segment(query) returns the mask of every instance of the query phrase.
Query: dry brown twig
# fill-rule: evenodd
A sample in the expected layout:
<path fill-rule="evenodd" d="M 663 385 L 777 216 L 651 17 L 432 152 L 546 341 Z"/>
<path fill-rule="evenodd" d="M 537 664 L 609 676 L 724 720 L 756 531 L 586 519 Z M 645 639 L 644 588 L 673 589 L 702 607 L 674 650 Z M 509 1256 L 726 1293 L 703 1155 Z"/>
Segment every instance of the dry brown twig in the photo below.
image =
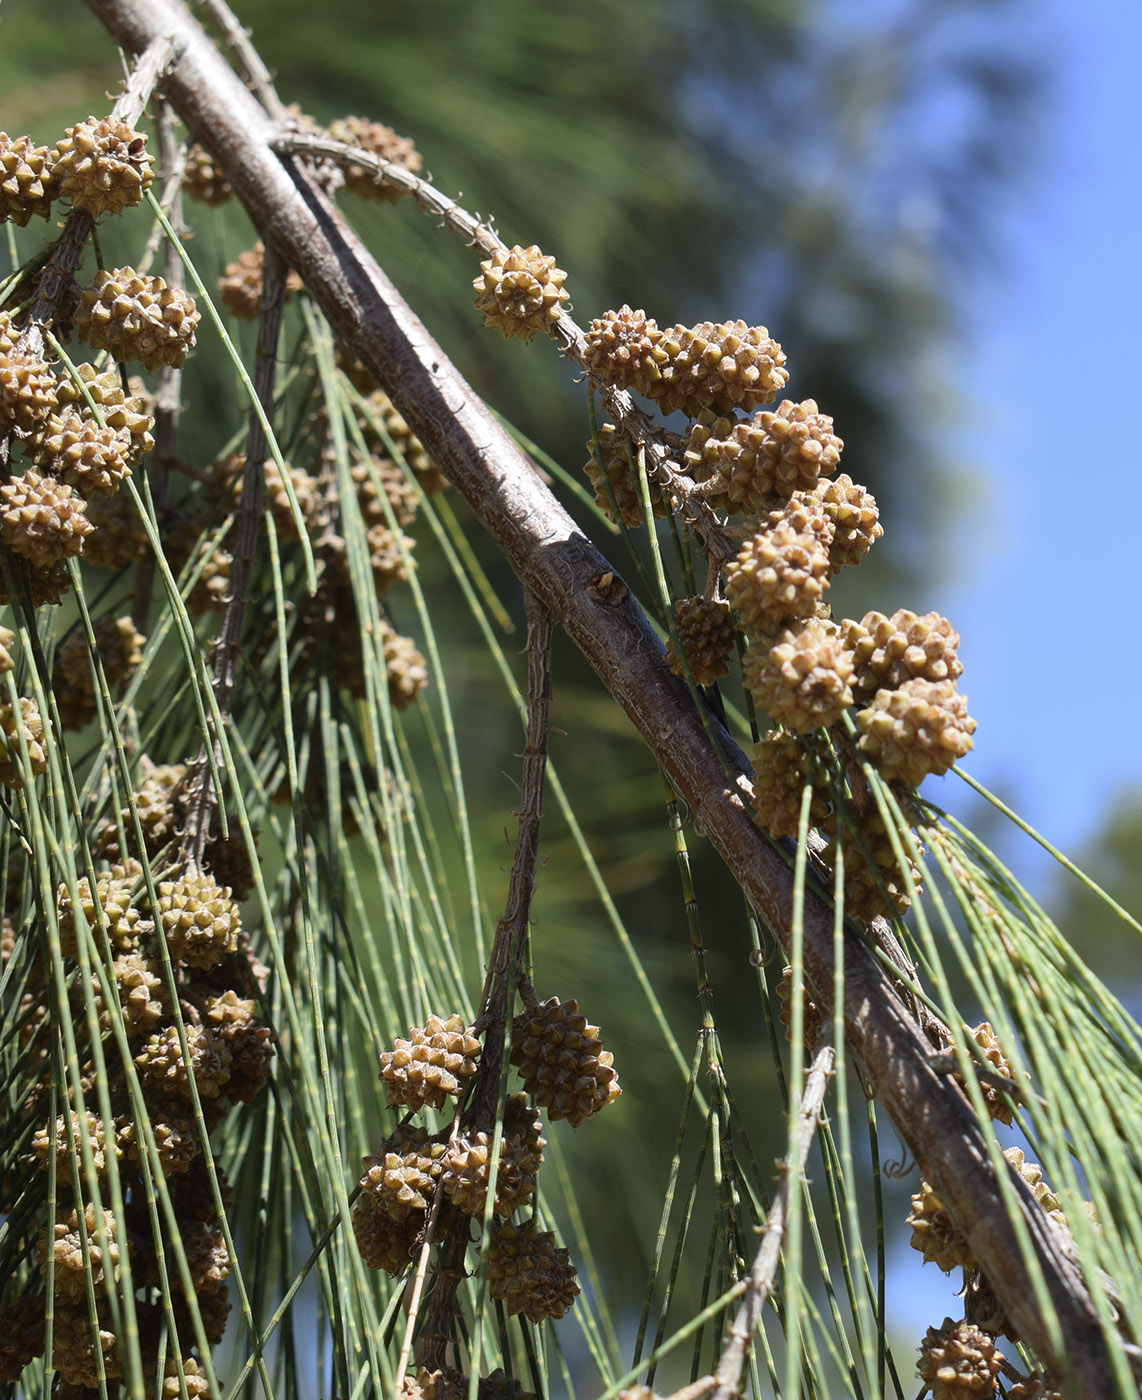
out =
<path fill-rule="evenodd" d="M 793 916 L 793 877 L 783 859 L 754 824 L 741 797 L 750 767 L 730 735 L 697 712 L 684 683 L 670 673 L 653 630 L 611 566 L 530 468 L 524 456 L 455 369 L 323 192 L 293 157 L 280 158 L 272 147 L 280 132 L 178 0 L 87 0 L 120 43 L 135 54 L 164 33 L 175 33 L 183 47 L 164 84 L 167 96 L 211 151 L 263 236 L 299 274 L 345 349 L 357 356 L 389 396 L 529 589 L 548 607 L 633 723 L 767 925 L 787 944 Z M 960 1087 L 929 1064 L 932 1046 L 864 942 L 851 931 L 845 935 L 843 1020 L 847 1044 L 864 1078 L 964 1234 L 1024 1339 L 1077 1396 L 1102 1397 L 1115 1391 L 1109 1346 L 1080 1270 L 1028 1188 L 1010 1168 L 1001 1189 L 984 1132 Z M 809 891 L 803 909 L 805 972 L 812 996 L 825 1015 L 832 1009 L 833 912 Z M 1047 1291 L 1052 1319 L 1038 1305 L 1032 1270 Z M 1018 1207 L 1027 1258 L 1009 1216 L 1008 1197 Z M 731 763 L 735 781 L 724 776 L 722 761 Z M 712 751 L 707 725 L 722 751 Z"/>

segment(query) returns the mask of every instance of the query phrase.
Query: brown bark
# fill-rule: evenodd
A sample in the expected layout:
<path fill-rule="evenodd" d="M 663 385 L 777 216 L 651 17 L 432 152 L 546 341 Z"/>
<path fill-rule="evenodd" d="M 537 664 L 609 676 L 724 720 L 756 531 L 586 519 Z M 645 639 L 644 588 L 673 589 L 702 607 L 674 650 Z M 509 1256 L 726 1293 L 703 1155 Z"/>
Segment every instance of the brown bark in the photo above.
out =
<path fill-rule="evenodd" d="M 767 924 L 786 941 L 792 912 L 792 878 L 784 860 L 752 823 L 737 784 L 728 782 L 685 686 L 665 666 L 659 641 L 624 584 L 555 498 L 446 357 L 320 189 L 289 159 L 279 159 L 269 148 L 276 131 L 270 119 L 177 0 L 87 0 L 120 44 L 135 55 L 156 37 L 172 34 L 181 46 L 163 92 L 219 163 L 265 240 L 298 272 L 342 343 L 368 367 L 506 555 L 522 581 L 551 611 L 625 711 Z M 988 1155 L 983 1133 L 959 1087 L 930 1064 L 931 1048 L 887 975 L 858 936 L 846 938 L 844 1023 L 850 1052 L 924 1174 L 954 1216 L 1021 1335 L 1067 1384 L 1067 1394 L 1101 1400 L 1115 1392 L 1109 1352 L 1084 1283 L 1056 1230 L 1017 1176 L 1010 1174 L 1036 1260 L 1059 1320 L 1055 1333 L 1039 1309 Z M 831 1005 L 832 911 L 810 896 L 805 909 L 805 967 L 813 998 L 821 1008 Z M 707 717 L 733 773 L 744 779 L 749 766 L 732 738 Z"/>

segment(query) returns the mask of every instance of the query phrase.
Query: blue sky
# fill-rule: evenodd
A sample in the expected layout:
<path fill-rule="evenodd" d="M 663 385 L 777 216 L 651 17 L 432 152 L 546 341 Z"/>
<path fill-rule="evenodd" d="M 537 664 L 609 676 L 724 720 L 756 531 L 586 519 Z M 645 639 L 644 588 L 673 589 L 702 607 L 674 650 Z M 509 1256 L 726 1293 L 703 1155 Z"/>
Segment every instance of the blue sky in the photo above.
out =
<path fill-rule="evenodd" d="M 1077 7 L 1064 0 L 1037 0 L 1035 42 L 1055 58 L 1038 169 L 1017 195 L 1004 228 L 1003 268 L 966 324 L 961 364 L 970 364 L 968 413 L 954 431 L 954 449 L 983 473 L 982 492 L 958 521 L 957 574 L 936 604 L 962 632 L 963 685 L 980 726 L 969 768 L 980 781 L 1002 790 L 1043 834 L 1070 851 L 1093 832 L 1117 790 L 1142 783 L 1142 744 L 1133 725 L 1142 688 L 1142 652 L 1131 607 L 1140 552 L 1131 518 L 1140 448 L 1134 424 L 1139 403 L 1137 338 L 1142 321 L 1142 281 L 1138 266 L 1142 202 L 1138 143 L 1142 129 L 1142 9 L 1137 0 L 1109 0 Z"/>

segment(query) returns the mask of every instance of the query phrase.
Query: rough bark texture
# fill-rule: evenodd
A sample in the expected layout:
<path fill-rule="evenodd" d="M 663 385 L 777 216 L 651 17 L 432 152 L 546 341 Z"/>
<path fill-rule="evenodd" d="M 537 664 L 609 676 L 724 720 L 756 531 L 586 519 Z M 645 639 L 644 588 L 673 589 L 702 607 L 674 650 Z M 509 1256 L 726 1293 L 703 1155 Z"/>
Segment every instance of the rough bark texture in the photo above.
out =
<path fill-rule="evenodd" d="M 522 582 L 543 602 L 583 653 L 633 723 L 767 924 L 785 940 L 792 912 L 792 879 L 786 864 L 751 821 L 738 789 L 727 781 L 686 688 L 666 667 L 657 638 L 623 582 L 562 507 L 455 369 L 328 200 L 293 161 L 280 159 L 269 149 L 275 130 L 268 116 L 177 0 L 87 0 L 121 46 L 137 55 L 156 37 L 173 35 L 180 50 L 162 89 L 188 126 L 215 157 L 269 246 L 298 272 L 339 338 L 372 372 L 511 562 Z M 1060 1323 L 1056 1333 L 1044 1322 L 987 1154 L 985 1139 L 962 1092 L 930 1064 L 931 1048 L 885 973 L 857 936 L 846 940 L 844 1023 L 850 1051 L 928 1180 L 953 1214 L 1021 1335 L 1067 1384 L 1067 1394 L 1101 1400 L 1115 1392 L 1108 1350 L 1082 1279 L 1053 1226 L 1018 1177 L 1010 1174 L 1040 1270 Z M 832 1004 L 832 912 L 809 897 L 805 917 L 805 967 L 813 998 L 822 1009 Z M 733 772 L 744 777 L 750 768 L 734 741 L 709 719 Z"/>

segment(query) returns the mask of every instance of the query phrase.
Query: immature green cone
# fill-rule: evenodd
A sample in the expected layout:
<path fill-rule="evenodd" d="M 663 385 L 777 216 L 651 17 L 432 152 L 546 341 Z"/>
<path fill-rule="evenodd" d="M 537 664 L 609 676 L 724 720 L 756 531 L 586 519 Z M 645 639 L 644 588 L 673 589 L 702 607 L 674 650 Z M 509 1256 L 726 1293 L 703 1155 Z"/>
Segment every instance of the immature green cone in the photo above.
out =
<path fill-rule="evenodd" d="M 563 1002 L 553 997 L 514 1018 L 510 1062 L 518 1068 L 524 1087 L 554 1120 L 565 1118 L 575 1127 L 616 1099 L 621 1093 L 611 1053 L 602 1049 L 598 1027 L 589 1025 L 573 999 Z"/>
<path fill-rule="evenodd" d="M 187 151 L 182 178 L 183 192 L 191 199 L 214 208 L 225 201 L 232 195 L 232 188 L 205 148 L 196 143 L 191 145 Z"/>
<path fill-rule="evenodd" d="M 141 201 L 152 180 L 153 157 L 146 151 L 146 137 L 121 120 L 111 116 L 101 119 L 93 117 L 68 129 L 57 145 L 54 172 L 60 198 L 71 199 L 74 208 L 84 208 L 96 218 L 105 213 L 117 214 Z"/>
<path fill-rule="evenodd" d="M 83 1215 L 84 1227 L 87 1237 L 87 1253 L 85 1258 L 78 1213 L 75 1209 L 64 1210 L 41 1238 L 38 1250 L 40 1269 L 47 1282 L 49 1250 L 54 1260 L 53 1288 L 57 1299 L 74 1301 L 85 1299 L 89 1280 L 97 1293 L 118 1279 L 120 1252 L 115 1237 L 115 1217 L 109 1209 L 98 1213 L 92 1203 L 87 1203 Z M 99 1243 L 96 1232 L 100 1225 L 105 1233 L 105 1246 Z"/>
<path fill-rule="evenodd" d="M 858 699 L 870 699 L 878 690 L 895 690 L 908 681 L 917 679 L 933 682 L 956 681 L 964 670 L 957 656 L 959 637 L 946 618 L 934 612 L 921 616 L 902 608 L 889 617 L 875 611 L 867 613 L 861 621 L 845 620 L 841 625 L 845 629 L 846 643 L 854 653 L 854 690 Z"/>
<path fill-rule="evenodd" d="M 906 1221 L 912 1231 L 910 1245 L 922 1253 L 926 1262 L 933 1262 L 946 1274 L 959 1267 L 971 1270 L 978 1267 L 966 1238 L 955 1224 L 940 1200 L 927 1182 L 922 1182 L 920 1191 L 911 1197 L 911 1210 Z"/>
<path fill-rule="evenodd" d="M 797 735 L 780 730 L 765 734 L 753 751 L 754 812 L 759 823 L 775 838 L 797 834 L 799 830 L 803 791 L 808 782 L 812 783 L 808 820 L 809 829 L 820 826 L 829 811 L 828 779 L 819 764 L 813 764 L 811 753 Z"/>
<path fill-rule="evenodd" d="M 787 631 L 773 646 L 764 641 L 750 648 L 743 666 L 743 680 L 759 708 L 775 722 L 799 733 L 833 724 L 852 703 L 851 678 L 851 654 L 844 648 L 836 625 L 821 619 L 811 619 L 797 635 Z"/>
<path fill-rule="evenodd" d="M 481 275 L 472 283 L 478 294 L 475 305 L 482 312 L 485 326 L 498 328 L 505 337 L 517 336 L 528 342 L 536 333 L 548 330 L 564 309 L 569 309 L 568 294 L 563 286 L 567 274 L 555 266 L 555 258 L 545 254 L 535 245 L 525 248 L 518 246 L 497 250 L 490 259 L 481 262 Z"/>
<path fill-rule="evenodd" d="M 929 1328 L 920 1347 L 920 1357 L 917 1373 L 930 1389 L 932 1400 L 984 1400 L 997 1394 L 997 1380 L 1003 1360 L 991 1336 L 969 1323 L 946 1318 L 940 1328 Z"/>
<path fill-rule="evenodd" d="M 332 122 L 329 129 L 330 138 L 362 149 L 372 155 L 418 174 L 422 167 L 422 158 L 411 139 L 401 136 L 390 127 L 382 123 L 355 116 L 349 116 Z M 409 192 L 403 187 L 352 161 L 342 163 L 346 190 L 364 199 L 378 199 L 395 203 Z"/>
<path fill-rule="evenodd" d="M 676 675 L 685 674 L 678 652 L 679 644 L 695 685 L 711 686 L 719 679 L 728 675 L 736 638 L 729 602 L 699 597 L 679 599 L 674 605 L 677 646 L 673 635 L 668 639 L 666 647 L 667 662 Z"/>
<path fill-rule="evenodd" d="M 508 1315 L 522 1314 L 535 1324 L 550 1318 L 561 1318 L 572 1305 L 580 1290 L 576 1282 L 576 1271 L 570 1263 L 567 1249 L 556 1245 L 554 1233 L 538 1231 L 535 1220 L 531 1219 L 519 1227 L 509 1222 L 495 1225 L 488 1257 L 487 1283 L 491 1299 L 504 1302 Z"/>
<path fill-rule="evenodd" d="M 664 413 L 679 411 L 696 418 L 706 408 L 721 413 L 747 412 L 772 400 L 788 379 L 783 351 L 764 326 L 749 326 L 741 320 L 729 323 L 704 322 L 692 327 L 676 326 L 664 333 L 657 348 L 664 355 L 659 377 L 642 390 L 657 402 Z"/>
<path fill-rule="evenodd" d="M 193 967 L 206 969 L 214 966 L 236 949 L 241 925 L 239 913 L 227 887 L 220 887 L 211 875 L 204 873 L 186 873 L 176 880 L 161 882 L 158 887 L 160 917 L 171 956 Z"/>
<path fill-rule="evenodd" d="M 83 499 L 68 485 L 29 466 L 22 477 L 13 479 L 0 486 L 0 541 L 39 569 L 48 569 L 82 552 L 85 540 L 93 528 L 87 518 Z"/>
<path fill-rule="evenodd" d="M 130 266 L 100 271 L 82 296 L 76 318 L 76 334 L 95 349 L 106 349 L 119 362 L 139 360 L 149 371 L 164 365 L 179 369 L 194 346 L 199 313 L 192 297 L 180 289 L 168 286 L 162 278 L 140 274 Z"/>
<path fill-rule="evenodd" d="M 586 331 L 586 367 L 589 373 L 613 388 L 633 390 L 646 396 L 660 377 L 668 356 L 661 346 L 664 335 L 654 320 L 647 317 L 646 313 L 624 304 L 618 311 L 609 311 L 589 324 Z"/>
<path fill-rule="evenodd" d="M 856 715 L 861 734 L 859 746 L 885 778 L 916 786 L 929 774 L 942 775 L 972 749 L 976 721 L 967 714 L 967 697 L 957 691 L 954 681 L 909 680 L 895 690 L 879 690 L 869 706 Z"/>
<path fill-rule="evenodd" d="M 831 572 L 836 575 L 844 566 L 858 566 L 871 547 L 884 533 L 879 521 L 877 504 L 871 493 L 844 474 L 832 480 L 821 480 L 811 493 L 835 528 L 829 548 Z"/>
<path fill-rule="evenodd" d="M 33 216 L 50 217 L 52 199 L 56 196 L 52 152 L 46 147 L 35 147 L 28 135 L 12 137 L 0 131 L 0 222 L 8 220 L 23 228 Z"/>
<path fill-rule="evenodd" d="M 397 1038 L 393 1049 L 380 1055 L 380 1078 L 385 1087 L 388 1107 L 404 1106 L 416 1112 L 426 1106 L 441 1109 L 447 1097 L 460 1097 L 466 1082 L 476 1073 L 481 1043 L 462 1016 L 455 1014 L 445 1020 L 430 1014 L 424 1027 L 410 1029 L 408 1039 Z"/>
<path fill-rule="evenodd" d="M 743 629 L 751 635 L 769 635 L 789 623 L 814 616 L 830 582 L 829 547 L 833 527 L 815 503 L 805 506 L 798 504 L 770 519 L 763 517 L 755 534 L 748 539 L 726 569 L 726 596 Z"/>

